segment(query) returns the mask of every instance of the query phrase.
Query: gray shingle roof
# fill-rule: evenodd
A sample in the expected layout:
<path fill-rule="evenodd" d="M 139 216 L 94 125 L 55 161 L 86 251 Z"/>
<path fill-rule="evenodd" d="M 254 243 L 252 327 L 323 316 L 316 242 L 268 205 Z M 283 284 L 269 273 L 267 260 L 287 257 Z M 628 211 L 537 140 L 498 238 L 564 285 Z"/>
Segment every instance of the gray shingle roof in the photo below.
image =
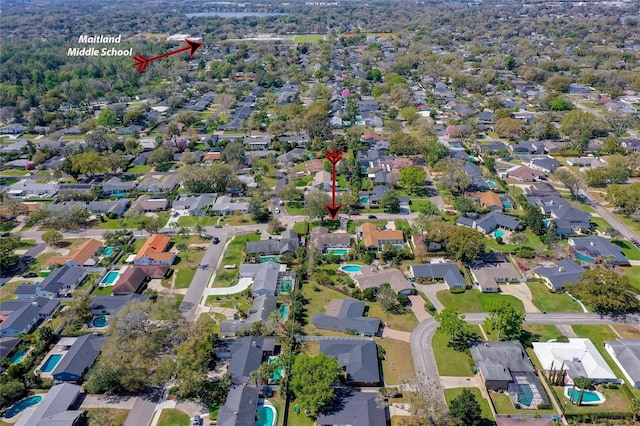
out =
<path fill-rule="evenodd" d="M 277 254 L 294 253 L 296 248 L 299 246 L 299 235 L 294 231 L 288 231 L 283 234 L 281 239 L 270 239 L 253 242 L 246 242 L 246 253 Z"/>
<path fill-rule="evenodd" d="M 230 349 L 232 355 L 228 371 L 232 376 L 234 383 L 247 383 L 251 372 L 257 370 L 262 361 L 264 346 L 268 346 L 273 347 L 272 338 L 267 338 L 252 336 L 246 336 L 237 339 Z"/>
<path fill-rule="evenodd" d="M 386 426 L 386 420 L 385 410 L 378 393 L 360 392 L 355 392 L 346 396 L 336 398 L 336 403 L 326 409 L 318 417 L 316 421 L 318 425 L 324 426 L 332 425 L 369 426 Z"/>
<path fill-rule="evenodd" d="M 83 412 L 81 411 L 67 411 L 79 395 L 80 391 L 80 386 L 64 383 L 52 387 L 39 404 L 31 411 L 25 411 L 16 424 L 16 426 L 60 426 L 65 425 L 72 426 L 74 422 Z"/>
<path fill-rule="evenodd" d="M 254 425 L 259 393 L 258 389 L 250 386 L 233 386 L 229 392 L 225 404 L 219 409 L 216 424 L 220 426 L 247 426 Z"/>
<path fill-rule="evenodd" d="M 428 263 L 426 264 L 419 264 L 410 266 L 414 277 L 419 278 L 438 279 L 443 279 L 447 285 L 451 288 L 462 286 L 466 286 L 467 284 L 456 263 L 435 263 L 437 264 Z"/>
<path fill-rule="evenodd" d="M 91 334 L 87 334 L 78 338 L 53 370 L 52 374 L 55 380 L 62 380 L 68 376 L 72 380 L 78 380 L 94 362 L 100 353 L 101 347 L 105 341 L 105 337 Z"/>
<path fill-rule="evenodd" d="M 270 295 L 260 295 L 254 298 L 252 306 L 249 311 L 246 319 L 240 320 L 225 320 L 221 322 L 220 327 L 221 334 L 235 334 L 243 330 L 250 330 L 253 323 L 267 321 L 271 313 L 277 309 L 277 300 L 276 296 Z"/>
<path fill-rule="evenodd" d="M 337 331 L 342 331 L 353 330 L 360 334 L 370 333 L 372 335 L 376 333 L 379 327 L 380 320 L 376 318 L 363 317 L 365 302 L 353 300 L 332 300 L 328 306 L 328 310 L 326 314 L 318 313 L 314 314 L 312 322 L 316 328 Z"/>
<path fill-rule="evenodd" d="M 623 366 L 625 371 L 635 383 L 640 383 L 640 339 L 619 339 L 613 340 L 605 340 L 604 343 L 610 347 L 614 351 L 616 361 Z"/>
<path fill-rule="evenodd" d="M 551 284 L 555 289 L 559 289 L 563 288 L 566 282 L 573 284 L 577 282 L 579 278 L 586 270 L 578 265 L 572 260 L 568 259 L 564 259 L 557 262 L 557 266 L 553 267 L 539 267 L 534 269 L 534 272 L 538 275 L 548 279 Z"/>
<path fill-rule="evenodd" d="M 266 262 L 259 264 L 244 264 L 240 265 L 239 273 L 241 277 L 253 277 L 252 292 L 257 294 L 266 292 L 275 296 L 278 280 L 278 276 L 281 266 L 279 263 L 271 262 Z"/>
<path fill-rule="evenodd" d="M 79 279 L 87 272 L 84 268 L 67 265 L 66 264 L 61 267 L 55 269 L 41 282 L 41 290 L 57 294 L 61 291 L 60 290 L 66 287 L 74 288 Z"/>
<path fill-rule="evenodd" d="M 526 354 L 522 345 L 518 342 L 510 342 L 493 341 L 476 344 L 470 348 L 472 357 L 476 365 L 481 371 L 486 381 L 502 381 L 511 379 L 511 373 L 522 372 L 533 372 L 534 369 Z M 509 372 L 509 378 L 506 375 L 507 368 Z"/>
<path fill-rule="evenodd" d="M 569 238 L 569 245 L 573 247 L 577 252 L 586 253 L 590 256 L 597 258 L 604 256 L 614 256 L 616 264 L 625 264 L 629 263 L 628 259 L 623 255 L 621 250 L 618 246 L 611 243 L 604 238 L 599 236 L 591 235 L 591 236 L 575 238 Z"/>
<path fill-rule="evenodd" d="M 327 356 L 333 357 L 337 359 L 339 365 L 346 369 L 347 376 L 347 382 L 376 385 L 380 382 L 380 375 L 378 366 L 377 349 L 374 341 L 367 339 L 359 339 L 337 340 L 322 340 L 320 343 L 320 351 Z"/>

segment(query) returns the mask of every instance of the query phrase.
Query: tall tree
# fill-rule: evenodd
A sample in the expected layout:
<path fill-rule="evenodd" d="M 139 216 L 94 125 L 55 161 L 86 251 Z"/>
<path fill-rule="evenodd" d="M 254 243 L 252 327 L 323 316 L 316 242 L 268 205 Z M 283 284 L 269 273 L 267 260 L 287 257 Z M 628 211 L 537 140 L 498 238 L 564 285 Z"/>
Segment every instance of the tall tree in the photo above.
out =
<path fill-rule="evenodd" d="M 467 186 L 471 183 L 471 179 L 464 170 L 461 162 L 453 159 L 444 159 L 439 166 L 443 171 L 440 176 L 440 182 L 442 186 L 449 189 L 454 196 L 462 194 Z"/>
<path fill-rule="evenodd" d="M 513 306 L 504 302 L 489 305 L 487 311 L 489 315 L 485 320 L 483 324 L 487 328 L 498 332 L 498 338 L 501 340 L 514 340 L 519 339 L 522 333 L 522 327 L 525 318 L 525 314 L 516 310 Z"/>
<path fill-rule="evenodd" d="M 450 408 L 450 414 L 461 421 L 464 426 L 480 426 L 482 423 L 482 412 L 481 407 L 474 394 L 469 390 L 465 388 L 460 395 L 451 401 Z"/>
<path fill-rule="evenodd" d="M 335 395 L 335 384 L 337 383 L 341 369 L 335 358 L 325 356 L 322 352 L 319 355 L 312 357 L 306 354 L 297 355 L 291 369 L 290 388 L 295 396 L 296 405 L 310 412 L 310 417 L 314 418 L 317 417 L 319 410 L 331 403 Z"/>
<path fill-rule="evenodd" d="M 380 206 L 388 213 L 398 213 L 400 210 L 400 200 L 398 194 L 394 190 L 390 190 L 383 194 L 380 200 Z"/>
<path fill-rule="evenodd" d="M 426 171 L 422 167 L 414 166 L 408 166 L 410 167 L 405 167 L 400 170 L 399 184 L 407 189 L 410 193 L 418 193 L 424 188 L 426 179 Z"/>
<path fill-rule="evenodd" d="M 315 190 L 317 191 L 312 191 L 306 194 L 305 199 L 305 213 L 309 216 L 313 218 L 323 219 L 327 213 L 326 209 L 324 207 L 325 204 L 330 204 L 331 202 L 329 195 L 322 191 Z"/>
<path fill-rule="evenodd" d="M 41 237 L 44 242 L 49 245 L 54 246 L 58 245 L 63 239 L 63 234 L 56 229 L 51 228 L 53 229 L 49 229 L 43 233 Z"/>
<path fill-rule="evenodd" d="M 575 284 L 566 284 L 565 288 L 572 294 L 588 304 L 597 312 L 603 314 L 623 314 L 640 310 L 640 302 L 638 293 L 630 283 L 627 277 L 610 270 L 596 269 L 592 269 L 583 273 Z"/>
<path fill-rule="evenodd" d="M 565 168 L 560 168 L 553 174 L 553 178 L 557 180 L 563 184 L 570 192 L 573 199 L 577 199 L 580 191 L 583 187 L 584 183 L 581 178 L 576 175 L 572 172 Z"/>
<path fill-rule="evenodd" d="M 446 250 L 453 255 L 456 259 L 466 263 L 479 258 L 484 251 L 485 245 L 484 235 L 480 232 L 470 228 L 459 226 L 453 226 L 447 230 L 445 235 L 446 241 Z"/>

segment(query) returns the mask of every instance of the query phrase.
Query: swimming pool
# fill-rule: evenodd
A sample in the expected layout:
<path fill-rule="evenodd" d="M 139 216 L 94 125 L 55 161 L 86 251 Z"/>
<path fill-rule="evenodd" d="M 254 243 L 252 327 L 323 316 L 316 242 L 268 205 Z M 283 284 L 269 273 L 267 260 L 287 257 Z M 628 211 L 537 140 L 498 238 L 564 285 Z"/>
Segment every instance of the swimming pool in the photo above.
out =
<path fill-rule="evenodd" d="M 289 306 L 287 305 L 281 305 L 279 309 L 279 314 L 283 322 L 286 322 L 288 318 L 289 308 Z"/>
<path fill-rule="evenodd" d="M 348 254 L 349 250 L 350 249 L 342 248 L 328 248 L 327 251 L 328 254 L 343 256 L 347 254 Z"/>
<path fill-rule="evenodd" d="M 92 322 L 92 326 L 95 328 L 103 328 L 107 327 L 108 323 L 107 317 L 103 315 L 97 316 L 99 317 L 94 318 Z"/>
<path fill-rule="evenodd" d="M 596 261 L 596 259 L 592 257 L 585 255 L 581 253 L 576 253 L 575 256 L 577 259 L 590 263 L 595 263 Z"/>
<path fill-rule="evenodd" d="M 100 284 L 103 286 L 113 285 L 119 275 L 119 271 L 110 271 L 103 279 Z"/>
<path fill-rule="evenodd" d="M 518 384 L 518 402 L 524 405 L 529 406 L 530 406 L 533 400 L 533 392 L 529 384 Z"/>
<path fill-rule="evenodd" d="M 114 248 L 112 247 L 108 247 L 104 250 L 103 255 L 105 256 L 109 256 L 114 253 Z"/>
<path fill-rule="evenodd" d="M 603 403 L 607 399 L 600 392 L 594 391 L 584 390 L 582 398 L 582 404 L 591 405 L 595 405 Z M 573 402 L 577 403 L 580 395 L 580 391 L 577 387 L 574 394 L 574 388 L 567 386 L 569 387 L 565 387 L 565 392 L 566 396 L 572 400 Z"/>
<path fill-rule="evenodd" d="M 365 196 L 366 197 L 361 197 L 360 199 L 360 203 L 364 204 L 368 204 L 369 202 L 369 197 Z"/>
<path fill-rule="evenodd" d="M 30 349 L 26 348 L 18 351 L 13 355 L 10 358 L 10 362 L 11 364 L 15 364 L 19 363 L 24 359 Z"/>
<path fill-rule="evenodd" d="M 494 236 L 496 237 L 500 237 L 500 238 L 504 237 L 505 233 L 505 231 L 504 230 L 496 229 L 493 233 Z"/>
<path fill-rule="evenodd" d="M 259 262 L 261 263 L 270 262 L 268 261 L 279 262 L 280 260 L 280 256 L 260 256 Z"/>
<path fill-rule="evenodd" d="M 275 408 L 269 404 L 268 405 L 261 403 L 258 407 L 257 412 L 257 419 L 254 424 L 254 426 L 271 426 L 275 425 L 276 415 Z"/>
<path fill-rule="evenodd" d="M 59 354 L 51 354 L 47 359 L 40 369 L 41 372 L 48 373 L 52 372 L 60 361 L 62 359 L 63 355 Z"/>
<path fill-rule="evenodd" d="M 511 210 L 512 208 L 512 204 L 510 202 L 504 201 L 502 203 L 504 209 Z"/>
<path fill-rule="evenodd" d="M 495 182 L 491 180 L 487 180 L 485 183 L 492 189 L 498 188 L 498 186 Z"/>
<path fill-rule="evenodd" d="M 340 271 L 341 270 L 345 272 L 354 274 L 356 273 L 360 273 L 361 271 L 362 266 L 360 265 L 344 265 L 340 267 Z"/>
<path fill-rule="evenodd" d="M 15 404 L 8 410 L 3 414 L 3 417 L 9 419 L 14 417 L 25 409 L 35 405 L 42 401 L 42 395 L 34 395 L 36 396 L 31 396 L 20 401 Z"/>

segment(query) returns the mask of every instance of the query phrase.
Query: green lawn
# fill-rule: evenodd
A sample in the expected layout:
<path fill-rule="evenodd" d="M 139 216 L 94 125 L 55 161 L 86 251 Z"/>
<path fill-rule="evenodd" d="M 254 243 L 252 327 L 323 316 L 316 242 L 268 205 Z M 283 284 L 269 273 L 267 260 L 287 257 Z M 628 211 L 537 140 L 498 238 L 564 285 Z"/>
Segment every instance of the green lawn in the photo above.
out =
<path fill-rule="evenodd" d="M 548 410 L 541 410 L 519 409 L 515 408 L 511 399 L 507 394 L 503 393 L 494 392 L 490 392 L 490 398 L 492 399 L 496 413 L 499 414 L 508 414 L 531 415 L 535 416 L 544 414 L 551 415 L 556 414 L 555 410 L 550 409 Z"/>
<path fill-rule="evenodd" d="M 436 331 L 431 342 L 434 356 L 438 370 L 439 376 L 462 376 L 471 377 L 473 374 L 471 366 L 473 362 L 470 355 L 465 352 L 456 351 L 448 346 L 449 335 L 441 331 Z"/>
<path fill-rule="evenodd" d="M 96 221 L 96 226 L 93 227 L 96 229 L 119 229 L 126 228 L 137 229 L 138 226 L 136 222 L 128 218 L 123 218 L 112 220 L 105 218 L 105 222 Z M 156 213 L 160 220 L 161 226 L 164 226 L 167 222 L 169 218 L 170 214 L 169 212 L 160 212 Z M 136 234 L 135 230 L 133 234 Z"/>
<path fill-rule="evenodd" d="M 322 286 L 306 283 L 302 285 L 301 290 L 308 302 L 306 305 L 307 316 L 304 328 L 305 334 L 313 335 L 315 334 L 343 336 L 344 333 L 317 329 L 312 325 L 311 320 L 312 315 L 316 313 L 324 313 L 327 304 L 334 299 L 353 299 L 332 289 Z"/>
<path fill-rule="evenodd" d="M 451 402 L 453 400 L 462 393 L 463 389 L 467 389 L 471 391 L 480 405 L 482 409 L 482 415 L 483 419 L 482 426 L 486 426 L 495 424 L 493 415 L 490 408 L 489 403 L 486 399 L 484 399 L 479 389 L 474 387 L 475 388 L 458 388 L 444 389 L 445 398 L 448 406 Z"/>
<path fill-rule="evenodd" d="M 182 216 L 178 218 L 177 222 L 179 226 L 192 227 L 198 224 L 204 226 L 213 226 L 217 225 L 219 217 L 203 216 Z"/>
<path fill-rule="evenodd" d="M 91 408 L 86 410 L 87 426 L 99 426 L 107 424 L 111 426 L 122 426 L 124 423 L 129 413 L 129 410 L 119 409 L 97 408 Z"/>
<path fill-rule="evenodd" d="M 520 312 L 524 312 L 524 307 L 522 302 L 514 296 L 494 293 L 482 293 L 478 290 L 468 290 L 460 294 L 453 294 L 446 290 L 442 290 L 437 293 L 437 298 L 445 307 L 450 306 L 457 307 L 460 312 L 468 312 L 472 313 L 479 312 L 486 312 L 487 308 L 493 303 L 503 301 L 510 304 Z"/>
<path fill-rule="evenodd" d="M 221 266 L 234 264 L 238 266 L 244 261 L 244 250 L 246 242 L 251 241 L 260 241 L 260 235 L 255 233 L 236 236 L 228 245 L 221 263 Z M 216 287 L 227 287 L 233 285 L 238 274 L 237 269 L 231 270 L 220 268 L 215 278 L 213 286 Z"/>
<path fill-rule="evenodd" d="M 416 198 L 410 198 L 410 208 L 411 212 L 422 212 L 430 200 L 428 197 L 418 197 Z"/>
<path fill-rule="evenodd" d="M 572 299 L 567 295 L 563 293 L 553 293 L 549 292 L 549 288 L 542 283 L 530 282 L 526 284 L 528 285 L 532 293 L 532 301 L 535 306 L 542 311 L 551 312 L 583 312 L 579 304 Z"/>
<path fill-rule="evenodd" d="M 314 179 L 312 176 L 305 176 L 295 181 L 296 185 L 296 187 L 304 187 Z"/>
<path fill-rule="evenodd" d="M 627 241 L 621 240 L 612 240 L 611 242 L 616 245 L 620 247 L 624 255 L 630 260 L 640 260 L 640 250 L 636 246 L 631 243 Z"/>
<path fill-rule="evenodd" d="M 324 40 L 325 36 L 326 35 L 320 34 L 306 34 L 302 35 L 295 35 L 293 38 L 294 43 L 303 43 L 316 44 Z"/>
<path fill-rule="evenodd" d="M 291 202 L 293 203 L 288 203 L 283 206 L 285 211 L 290 215 L 303 215 L 305 214 L 305 210 L 303 204 L 298 202 Z"/>
<path fill-rule="evenodd" d="M 385 386 L 402 384 L 402 378 L 412 378 L 415 374 L 412 358 L 408 355 L 411 351 L 409 343 L 392 339 L 376 339 L 376 344 L 384 348 L 386 352 L 385 359 L 381 361 L 382 370 Z"/>
<path fill-rule="evenodd" d="M 176 272 L 175 288 L 179 288 L 180 289 L 189 287 L 197 269 L 193 266 L 191 268 L 187 268 L 178 270 Z"/>
<path fill-rule="evenodd" d="M 634 286 L 637 291 L 640 292 L 640 267 L 634 266 L 635 267 L 625 268 L 623 274 L 623 275 L 627 277 L 631 285 Z"/>
<path fill-rule="evenodd" d="M 390 328 L 395 330 L 411 332 L 418 324 L 417 318 L 416 318 L 414 313 L 408 308 L 404 314 L 394 314 L 382 309 L 380 305 L 376 302 L 367 302 L 366 304 L 369 309 L 367 316 L 371 317 L 380 318 L 382 322 L 387 324 Z"/>
<path fill-rule="evenodd" d="M 486 237 L 485 242 L 488 247 L 496 251 L 504 253 L 511 253 L 516 251 L 520 248 L 524 247 L 528 247 L 534 249 L 538 248 L 543 246 L 543 245 L 538 236 L 534 235 L 528 228 L 523 233 L 527 236 L 527 240 L 522 243 L 518 245 L 508 244 L 508 239 L 505 239 L 505 243 L 499 245 L 496 240 L 491 237 Z"/>
<path fill-rule="evenodd" d="M 551 324 L 531 324 L 527 323 L 523 325 L 523 329 L 527 331 L 532 334 L 532 341 L 536 341 L 545 342 L 556 338 L 562 334 L 555 325 Z"/>
<path fill-rule="evenodd" d="M 28 170 L 20 169 L 13 169 L 9 170 L 5 170 L 1 172 L 0 171 L 0 176 L 23 176 L 29 173 L 29 171 Z"/>
<path fill-rule="evenodd" d="M 401 230 L 404 232 L 405 236 L 410 236 L 411 234 L 411 227 L 408 222 L 409 221 L 403 220 L 397 220 L 399 221 L 395 221 L 395 226 L 397 230 Z"/>
<path fill-rule="evenodd" d="M 131 167 L 126 171 L 129 173 L 145 173 L 151 171 L 152 167 L 148 165 L 136 165 Z"/>
<path fill-rule="evenodd" d="M 159 426 L 185 426 L 189 425 L 191 420 L 189 415 L 184 412 L 180 410 L 174 409 L 163 409 L 157 424 Z"/>
<path fill-rule="evenodd" d="M 606 400 L 603 404 L 593 405 L 587 405 L 577 406 L 571 403 L 566 404 L 566 408 L 565 411 L 567 415 L 583 415 L 592 414 L 596 415 L 606 413 L 629 413 L 629 407 L 627 398 L 621 389 L 605 389 L 599 388 L 599 391 L 603 393 L 606 399 Z M 566 399 L 564 395 L 564 387 L 558 386 L 553 386 L 553 389 L 563 405 Z"/>
<path fill-rule="evenodd" d="M 303 426 L 313 426 L 316 424 L 312 419 L 305 415 L 304 407 L 299 407 L 294 400 L 290 402 L 288 413 L 288 421 L 290 425 Z M 295 407 L 298 407 L 299 414 L 295 414 Z"/>

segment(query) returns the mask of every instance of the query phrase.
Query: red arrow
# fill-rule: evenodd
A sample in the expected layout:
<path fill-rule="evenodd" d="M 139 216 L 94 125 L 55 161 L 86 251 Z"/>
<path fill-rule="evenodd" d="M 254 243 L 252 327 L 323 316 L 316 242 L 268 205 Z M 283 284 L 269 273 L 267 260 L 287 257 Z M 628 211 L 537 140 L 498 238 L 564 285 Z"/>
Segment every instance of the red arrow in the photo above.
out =
<path fill-rule="evenodd" d="M 198 42 L 187 39 L 184 40 L 189 46 L 172 51 L 164 53 L 160 55 L 149 58 L 146 57 L 141 54 L 137 54 L 131 58 L 135 61 L 133 65 L 136 69 L 138 73 L 144 72 L 147 68 L 150 62 L 154 61 L 180 53 L 186 51 L 190 51 L 190 59 L 203 44 L 202 42 Z"/>
<path fill-rule="evenodd" d="M 343 150 L 338 151 L 334 148 L 332 151 L 326 150 L 326 158 L 332 165 L 332 205 L 324 204 L 324 206 L 332 220 L 336 220 L 337 217 L 340 210 L 343 206 L 342 204 L 336 206 L 336 165 L 342 158 Z"/>

